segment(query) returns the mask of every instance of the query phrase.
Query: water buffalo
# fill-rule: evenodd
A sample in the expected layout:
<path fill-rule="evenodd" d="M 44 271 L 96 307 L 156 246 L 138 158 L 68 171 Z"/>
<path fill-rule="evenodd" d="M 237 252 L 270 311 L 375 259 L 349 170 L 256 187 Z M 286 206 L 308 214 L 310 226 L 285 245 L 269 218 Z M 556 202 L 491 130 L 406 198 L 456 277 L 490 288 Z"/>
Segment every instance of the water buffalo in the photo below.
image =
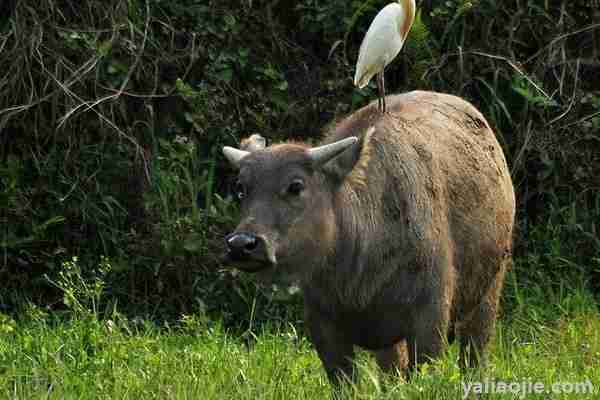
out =
<path fill-rule="evenodd" d="M 236 193 L 241 200 L 241 221 L 233 233 L 226 237 L 229 257 L 240 270 L 252 272 L 268 269 L 276 269 L 297 279 L 303 291 L 306 323 L 311 337 L 330 379 L 335 381 L 342 375 L 353 375 L 353 347 L 358 346 L 375 352 L 378 363 L 384 370 L 398 369 L 406 371 L 430 357 L 438 356 L 456 333 L 460 341 L 461 365 L 477 365 L 494 330 L 499 298 L 505 272 L 511 260 L 515 200 L 513 186 L 502 149 L 487 121 L 471 104 L 455 96 L 423 91 L 416 91 L 388 97 L 388 113 L 380 114 L 374 104 L 362 108 L 333 126 L 320 146 L 291 142 L 264 147 L 264 142 L 246 141 L 246 151 L 224 146 L 224 155 L 239 171 Z"/>

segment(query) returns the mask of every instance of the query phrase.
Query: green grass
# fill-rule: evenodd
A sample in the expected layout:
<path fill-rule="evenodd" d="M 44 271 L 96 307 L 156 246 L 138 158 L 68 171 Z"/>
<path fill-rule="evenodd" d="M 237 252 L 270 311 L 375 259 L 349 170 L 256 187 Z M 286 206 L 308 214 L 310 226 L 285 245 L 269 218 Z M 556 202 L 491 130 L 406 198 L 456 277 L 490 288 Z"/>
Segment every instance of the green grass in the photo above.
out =
<path fill-rule="evenodd" d="M 17 322 L 0 315 L 0 397 L 20 399 L 91 399 L 99 398 L 122 399 L 307 399 L 330 398 L 330 390 L 319 360 L 309 341 L 291 324 L 263 326 L 260 331 L 232 334 L 217 323 L 208 323 L 196 317 L 184 317 L 178 326 L 158 326 L 150 321 L 128 320 L 119 316 L 99 321 L 90 314 L 67 320 L 47 315 L 31 307 Z M 530 398 L 535 399 L 566 399 L 597 398 L 600 393 L 600 324 L 597 303 L 585 289 L 560 284 L 556 290 L 530 283 L 516 291 L 515 281 L 509 279 L 505 301 L 505 312 L 498 325 L 496 337 L 490 349 L 489 365 L 485 370 L 462 373 L 457 365 L 458 348 L 454 344 L 445 356 L 422 367 L 408 383 L 398 377 L 382 376 L 367 353 L 361 353 L 357 362 L 360 373 L 359 383 L 343 388 L 348 398 L 363 399 L 456 399 L 462 397 L 462 382 L 541 382 L 547 387 L 556 382 L 592 382 L 597 394 L 528 395 L 494 394 L 480 396 L 486 399 Z"/>

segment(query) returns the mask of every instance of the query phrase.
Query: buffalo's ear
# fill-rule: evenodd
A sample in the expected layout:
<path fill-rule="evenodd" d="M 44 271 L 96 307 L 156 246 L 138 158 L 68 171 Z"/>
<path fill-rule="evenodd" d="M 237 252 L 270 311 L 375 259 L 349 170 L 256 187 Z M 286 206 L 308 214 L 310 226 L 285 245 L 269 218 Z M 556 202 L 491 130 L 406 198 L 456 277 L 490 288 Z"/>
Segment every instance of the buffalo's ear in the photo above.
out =
<path fill-rule="evenodd" d="M 347 179 L 366 181 L 366 175 L 367 167 L 370 161 L 372 149 L 371 138 L 375 131 L 375 127 L 370 127 L 366 132 L 357 142 L 357 143 L 324 165 L 323 168 L 327 174 L 336 180 L 341 182 Z"/>
<path fill-rule="evenodd" d="M 266 146 L 266 139 L 258 134 L 252 134 L 251 136 L 242 140 L 240 145 L 240 149 L 247 151 L 252 152 L 264 149 Z"/>

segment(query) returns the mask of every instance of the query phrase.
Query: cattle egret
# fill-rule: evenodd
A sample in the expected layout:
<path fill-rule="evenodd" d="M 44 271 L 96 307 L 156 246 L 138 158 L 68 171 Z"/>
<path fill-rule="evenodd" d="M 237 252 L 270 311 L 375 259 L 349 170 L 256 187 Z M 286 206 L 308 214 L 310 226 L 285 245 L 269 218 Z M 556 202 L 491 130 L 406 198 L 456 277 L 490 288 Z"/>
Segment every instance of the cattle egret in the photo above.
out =
<path fill-rule="evenodd" d="M 398 2 L 389 4 L 378 13 L 371 24 L 364 38 L 360 47 L 354 80 L 355 87 L 363 88 L 368 84 L 373 76 L 377 74 L 378 98 L 378 105 L 380 110 L 385 113 L 385 96 L 384 69 L 399 53 L 414 21 L 416 5 L 414 0 L 398 0 Z"/>

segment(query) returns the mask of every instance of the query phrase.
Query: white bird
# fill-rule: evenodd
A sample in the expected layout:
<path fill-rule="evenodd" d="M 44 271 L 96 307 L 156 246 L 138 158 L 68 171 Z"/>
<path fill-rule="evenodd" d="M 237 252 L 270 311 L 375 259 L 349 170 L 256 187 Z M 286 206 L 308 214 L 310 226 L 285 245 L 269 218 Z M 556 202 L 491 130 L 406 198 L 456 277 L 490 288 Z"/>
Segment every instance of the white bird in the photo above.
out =
<path fill-rule="evenodd" d="M 398 2 L 389 4 L 378 13 L 371 24 L 360 46 L 354 81 L 355 86 L 362 88 L 368 84 L 373 76 L 377 74 L 377 84 L 379 93 L 378 102 L 379 109 L 385 113 L 385 96 L 384 69 L 398 54 L 402 48 L 408 34 L 414 21 L 416 5 L 414 0 L 398 0 Z"/>

